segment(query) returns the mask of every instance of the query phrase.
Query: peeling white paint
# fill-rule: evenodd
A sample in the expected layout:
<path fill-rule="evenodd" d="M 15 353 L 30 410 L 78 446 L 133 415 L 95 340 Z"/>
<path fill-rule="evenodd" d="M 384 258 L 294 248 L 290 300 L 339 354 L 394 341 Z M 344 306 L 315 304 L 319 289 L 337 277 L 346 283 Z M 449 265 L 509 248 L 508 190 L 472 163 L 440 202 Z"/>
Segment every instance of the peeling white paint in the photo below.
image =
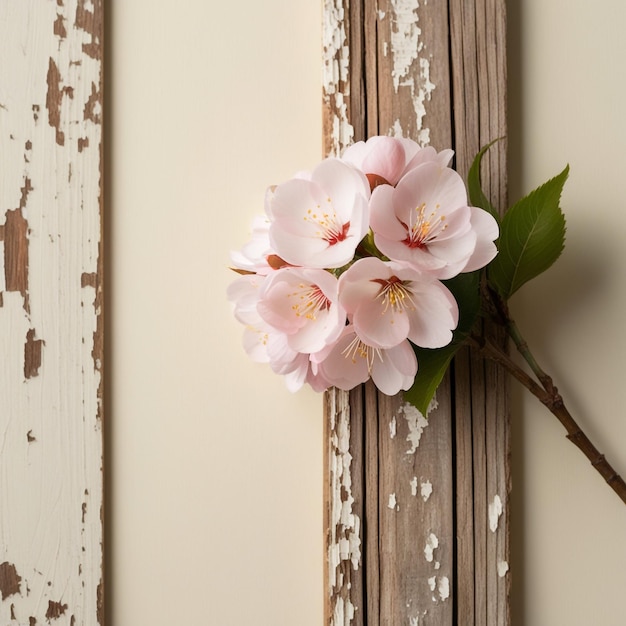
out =
<path fill-rule="evenodd" d="M 408 433 L 406 440 L 410 442 L 411 447 L 407 450 L 407 454 L 414 454 L 417 450 L 423 431 L 428 425 L 428 421 L 417 408 L 410 403 L 406 402 L 399 408 L 399 412 L 406 420 L 408 428 Z M 427 411 L 427 415 L 437 407 L 436 397 L 432 399 Z"/>
<path fill-rule="evenodd" d="M 434 569 L 437 570 L 439 570 L 441 566 L 441 565 L 439 561 L 435 561 L 434 565 Z"/>
<path fill-rule="evenodd" d="M 398 138 L 402 138 L 404 135 L 400 120 L 396 119 L 392 127 L 389 132 L 389 135 Z"/>
<path fill-rule="evenodd" d="M 421 496 L 426 503 L 431 495 L 433 491 L 433 487 L 431 481 L 426 481 L 421 483 L 420 492 Z"/>
<path fill-rule="evenodd" d="M 332 619 L 332 625 L 339 626 L 349 625 L 354 618 L 355 608 L 349 599 L 345 599 L 340 596 L 335 604 Z"/>
<path fill-rule="evenodd" d="M 385 18 L 386 14 L 386 12 L 382 10 L 379 9 L 378 12 L 378 20 L 381 21 Z"/>
<path fill-rule="evenodd" d="M 393 439 L 396 437 L 397 431 L 397 421 L 395 416 L 394 415 L 391 421 L 390 420 L 389 426 L 390 438 Z"/>
<path fill-rule="evenodd" d="M 333 139 L 334 143 L 332 154 L 338 157 L 346 148 L 353 143 L 354 133 L 354 128 L 348 121 L 347 105 L 345 101 L 343 93 L 335 93 L 329 97 L 334 100 L 334 109 L 336 112 L 333 118 L 333 126 L 332 137 L 338 139 Z"/>
<path fill-rule="evenodd" d="M 349 88 L 349 49 L 345 27 L 345 8 L 342 0 L 324 0 L 322 32 L 323 48 L 323 97 L 328 107 L 333 111 L 332 118 L 332 133 L 330 138 L 333 144 L 330 154 L 339 155 L 352 143 L 354 135 L 354 129 L 348 120 L 348 115 L 346 97 L 350 97 Z"/>
<path fill-rule="evenodd" d="M 430 62 L 425 53 L 418 16 L 419 0 L 391 0 L 392 14 L 392 25 L 390 37 L 390 44 L 393 60 L 392 78 L 396 94 L 401 86 L 410 89 L 418 134 L 417 141 L 426 146 L 429 142 L 429 129 L 424 127 L 424 118 L 426 114 L 425 103 L 430 99 L 435 86 L 430 79 Z"/>
<path fill-rule="evenodd" d="M 389 496 L 388 503 L 388 508 L 394 510 L 398 510 L 399 512 L 399 507 L 397 504 L 396 494 L 392 492 Z"/>
<path fill-rule="evenodd" d="M 359 570 L 361 557 L 360 518 L 353 511 L 354 499 L 352 492 L 350 441 L 350 427 L 349 398 L 347 393 L 336 390 L 329 390 L 328 395 L 331 404 L 329 408 L 331 437 L 331 448 L 329 456 L 330 470 L 330 520 L 328 553 L 329 585 L 328 593 L 335 601 L 332 626 L 348 626 L 353 618 L 355 608 L 350 601 L 339 594 L 344 586 L 344 579 L 339 567 L 344 562 L 350 562 L 353 570 Z"/>
<path fill-rule="evenodd" d="M 499 561 L 498 560 L 497 567 L 498 575 L 501 579 L 502 578 L 506 575 L 509 570 L 509 565 L 507 561 L 501 561 L 503 560 Z"/>
<path fill-rule="evenodd" d="M 432 562 L 434 557 L 434 551 L 438 548 L 439 544 L 438 538 L 434 533 L 430 533 L 425 545 L 424 550 L 425 557 L 428 562 Z"/>
<path fill-rule="evenodd" d="M 409 84 L 401 81 L 410 81 L 409 74 L 413 64 L 418 58 L 418 54 L 423 50 L 423 42 L 420 41 L 421 29 L 418 24 L 418 19 L 419 0 L 391 0 L 392 14 L 391 46 L 393 53 L 393 67 L 392 74 L 394 89 L 397 93 L 399 86 Z"/>
<path fill-rule="evenodd" d="M 438 593 L 441 600 L 444 601 L 448 599 L 450 594 L 450 590 L 449 581 L 448 577 L 444 576 L 439 578 L 437 588 Z"/>
<path fill-rule="evenodd" d="M 329 94 L 335 93 L 338 83 L 347 81 L 349 73 L 349 52 L 345 27 L 345 10 L 342 0 L 325 0 L 323 9 L 324 19 L 322 26 L 323 52 L 323 84 L 325 91 Z"/>
<path fill-rule="evenodd" d="M 435 576 L 428 578 L 428 584 L 431 591 L 435 591 L 437 584 L 437 577 Z"/>
<path fill-rule="evenodd" d="M 489 504 L 488 509 L 489 527 L 491 531 L 495 533 L 498 529 L 499 519 L 503 512 L 503 506 L 499 495 L 495 495 L 493 502 Z"/>
<path fill-rule="evenodd" d="M 19 211 L 27 224 L 27 284 L 22 292 L 10 283 L 4 256 L 10 253 L 6 231 L 0 249 L 0 352 L 3 361 L 0 382 L 0 432 L 2 436 L 0 508 L 0 561 L 11 564 L 21 578 L 19 591 L 0 604 L 0 624 L 11 624 L 13 612 L 21 622 L 51 623 L 46 614 L 50 603 L 66 608 L 59 624 L 97 624 L 99 619 L 99 590 L 102 580 L 102 433 L 100 396 L 101 368 L 94 339 L 100 313 L 96 295 L 100 237 L 101 151 L 100 95 L 101 66 L 98 33 L 90 32 L 94 5 L 80 0 L 2 3 L 0 33 L 5 63 L 0 64 L 0 100 L 7 106 L 0 111 L 0 162 L 3 168 L 0 189 L 0 223 L 5 225 L 8 211 Z M 42 362 L 27 376 L 25 372 L 25 337 L 30 330 L 40 344 Z"/>
<path fill-rule="evenodd" d="M 411 491 L 411 495 L 415 497 L 417 494 L 418 481 L 417 477 L 413 477 L 410 482 Z"/>

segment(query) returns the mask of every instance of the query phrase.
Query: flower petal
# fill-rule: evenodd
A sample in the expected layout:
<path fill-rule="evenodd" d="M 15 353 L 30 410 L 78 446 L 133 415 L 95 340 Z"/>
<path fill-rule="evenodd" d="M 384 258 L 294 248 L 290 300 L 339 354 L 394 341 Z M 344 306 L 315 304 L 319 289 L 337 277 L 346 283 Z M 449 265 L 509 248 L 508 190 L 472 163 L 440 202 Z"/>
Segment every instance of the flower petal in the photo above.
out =
<path fill-rule="evenodd" d="M 413 384 L 418 368 L 418 364 L 415 354 L 408 341 L 404 341 L 399 345 L 389 349 L 385 350 L 381 360 L 375 360 L 372 369 L 372 379 L 378 389 L 382 392 L 388 395 L 394 395 L 401 390 L 408 390 Z"/>

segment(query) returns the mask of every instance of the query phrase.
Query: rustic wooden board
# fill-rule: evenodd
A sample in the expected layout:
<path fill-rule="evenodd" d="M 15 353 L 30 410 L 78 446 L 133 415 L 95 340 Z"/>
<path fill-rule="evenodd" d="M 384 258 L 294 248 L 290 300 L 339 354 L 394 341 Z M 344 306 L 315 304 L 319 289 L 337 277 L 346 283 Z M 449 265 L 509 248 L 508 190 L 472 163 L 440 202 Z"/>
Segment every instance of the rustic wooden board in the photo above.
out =
<path fill-rule="evenodd" d="M 382 626 L 429 624 L 509 624 L 508 534 L 509 452 L 507 389 L 503 377 L 490 365 L 463 352 L 440 388 L 429 416 L 422 416 L 398 396 L 390 399 L 368 385 L 349 394 L 334 390 L 327 393 L 327 556 L 326 624 Z M 352 142 L 377 134 L 400 134 L 440 149 L 454 146 L 458 171 L 465 176 L 474 154 L 485 144 L 506 134 L 505 87 L 505 8 L 503 0 L 482 0 L 420 3 L 416 0 L 326 0 L 324 7 L 324 143 L 327 154 L 338 154 Z M 504 209 L 506 202 L 506 143 L 502 140 L 485 161 L 484 184 L 495 204 Z M 349 527 L 337 524 L 337 509 L 349 511 Z M 337 473 L 336 441 L 341 441 L 342 474 Z"/>
<path fill-rule="evenodd" d="M 2 359 L 0 383 L 0 624 L 103 624 L 102 545 L 103 480 L 102 475 L 102 230 L 101 226 L 102 54 L 102 0 L 29 1 L 0 3 L 0 37 L 3 59 L 0 68 L 0 344 Z"/>

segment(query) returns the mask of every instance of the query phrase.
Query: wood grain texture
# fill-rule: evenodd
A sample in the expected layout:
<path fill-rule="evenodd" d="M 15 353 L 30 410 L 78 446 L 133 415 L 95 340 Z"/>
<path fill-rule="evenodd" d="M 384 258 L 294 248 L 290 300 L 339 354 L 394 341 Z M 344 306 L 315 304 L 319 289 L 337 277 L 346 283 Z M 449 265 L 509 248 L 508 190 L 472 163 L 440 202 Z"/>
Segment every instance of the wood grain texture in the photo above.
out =
<path fill-rule="evenodd" d="M 0 65 L 0 348 L 3 360 L 0 382 L 0 429 L 2 445 L 0 465 L 0 624 L 27 624 L 90 625 L 103 623 L 102 440 L 102 241 L 101 210 L 102 64 L 103 12 L 101 0 L 59 0 L 55 2 L 7 2 L 0 5 L 0 34 L 5 62 Z"/>
<path fill-rule="evenodd" d="M 350 425 L 348 447 L 351 469 L 362 481 L 363 494 L 358 492 L 356 480 L 351 482 L 350 501 L 358 503 L 361 552 L 343 589 L 337 587 L 333 561 L 327 575 L 326 624 L 382 626 L 464 624 L 509 624 L 508 523 L 508 496 L 510 489 L 507 387 L 501 374 L 490 365 L 462 351 L 438 393 L 427 420 L 398 396 L 391 398 L 377 392 L 370 383 L 348 394 L 334 390 L 327 395 L 328 489 L 327 510 L 333 510 L 333 493 L 339 493 L 332 467 L 333 443 L 338 422 L 330 398 L 342 397 L 341 414 Z M 505 12 L 503 0 L 480 0 L 421 3 L 417 0 L 334 0 L 331 20 L 328 16 L 329 4 L 325 5 L 324 49 L 334 52 L 335 81 L 324 85 L 325 129 L 325 154 L 338 154 L 352 142 L 378 134 L 403 135 L 439 149 L 455 147 L 456 167 L 464 178 L 473 157 L 484 144 L 506 134 Z M 506 206 L 506 141 L 500 141 L 485 159 L 483 185 L 496 207 Z M 331 516 L 327 516 L 327 537 L 337 536 Z M 352 611 L 337 611 L 338 601 L 344 609 L 347 597 Z"/>
<path fill-rule="evenodd" d="M 509 524 L 510 452 L 507 381 L 494 365 L 465 353 L 455 359 L 454 369 L 456 414 L 457 464 L 458 557 L 457 597 L 458 615 L 468 619 L 467 623 L 485 625 L 510 623 Z M 506 123 L 506 24 L 505 3 L 498 0 L 450 0 L 450 32 L 456 168 L 465 178 L 474 155 L 481 147 L 498 138 L 502 138 L 484 158 L 482 182 L 487 195 L 501 212 L 507 206 Z M 499 335 L 498 340 L 506 346 L 505 338 Z M 494 329 L 488 328 L 484 332 L 495 333 Z"/>

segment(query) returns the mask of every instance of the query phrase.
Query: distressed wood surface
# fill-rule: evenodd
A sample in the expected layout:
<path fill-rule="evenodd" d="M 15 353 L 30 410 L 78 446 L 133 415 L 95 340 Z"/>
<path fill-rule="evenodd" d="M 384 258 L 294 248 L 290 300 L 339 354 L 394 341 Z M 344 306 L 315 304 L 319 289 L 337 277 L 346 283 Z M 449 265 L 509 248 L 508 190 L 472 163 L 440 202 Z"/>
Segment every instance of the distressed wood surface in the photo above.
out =
<path fill-rule="evenodd" d="M 0 338 L 2 361 L 0 386 L 0 624 L 33 625 L 50 623 L 73 626 L 103 624 L 102 533 L 102 265 L 101 246 L 102 0 L 35 0 L 0 2 L 0 37 L 3 59 L 0 68 Z"/>
<path fill-rule="evenodd" d="M 327 573 L 325 624 L 371 626 L 470 624 L 490 625 L 510 623 L 508 556 L 509 436 L 506 382 L 495 368 L 463 351 L 440 388 L 428 416 L 423 416 L 398 396 L 391 398 L 376 392 L 371 383 L 349 393 L 334 390 L 326 394 L 327 473 L 326 525 Z M 324 145 L 327 154 L 340 154 L 350 143 L 377 134 L 403 135 L 439 149 L 454 147 L 456 168 L 464 178 L 475 153 L 485 144 L 506 134 L 505 9 L 503 0 L 480 0 L 421 3 L 415 0 L 326 0 L 324 7 Z M 484 185 L 496 206 L 506 207 L 506 143 L 502 140 L 485 159 Z M 337 472 L 336 441 L 341 441 L 341 473 Z M 347 513 L 339 523 L 337 510 Z"/>

